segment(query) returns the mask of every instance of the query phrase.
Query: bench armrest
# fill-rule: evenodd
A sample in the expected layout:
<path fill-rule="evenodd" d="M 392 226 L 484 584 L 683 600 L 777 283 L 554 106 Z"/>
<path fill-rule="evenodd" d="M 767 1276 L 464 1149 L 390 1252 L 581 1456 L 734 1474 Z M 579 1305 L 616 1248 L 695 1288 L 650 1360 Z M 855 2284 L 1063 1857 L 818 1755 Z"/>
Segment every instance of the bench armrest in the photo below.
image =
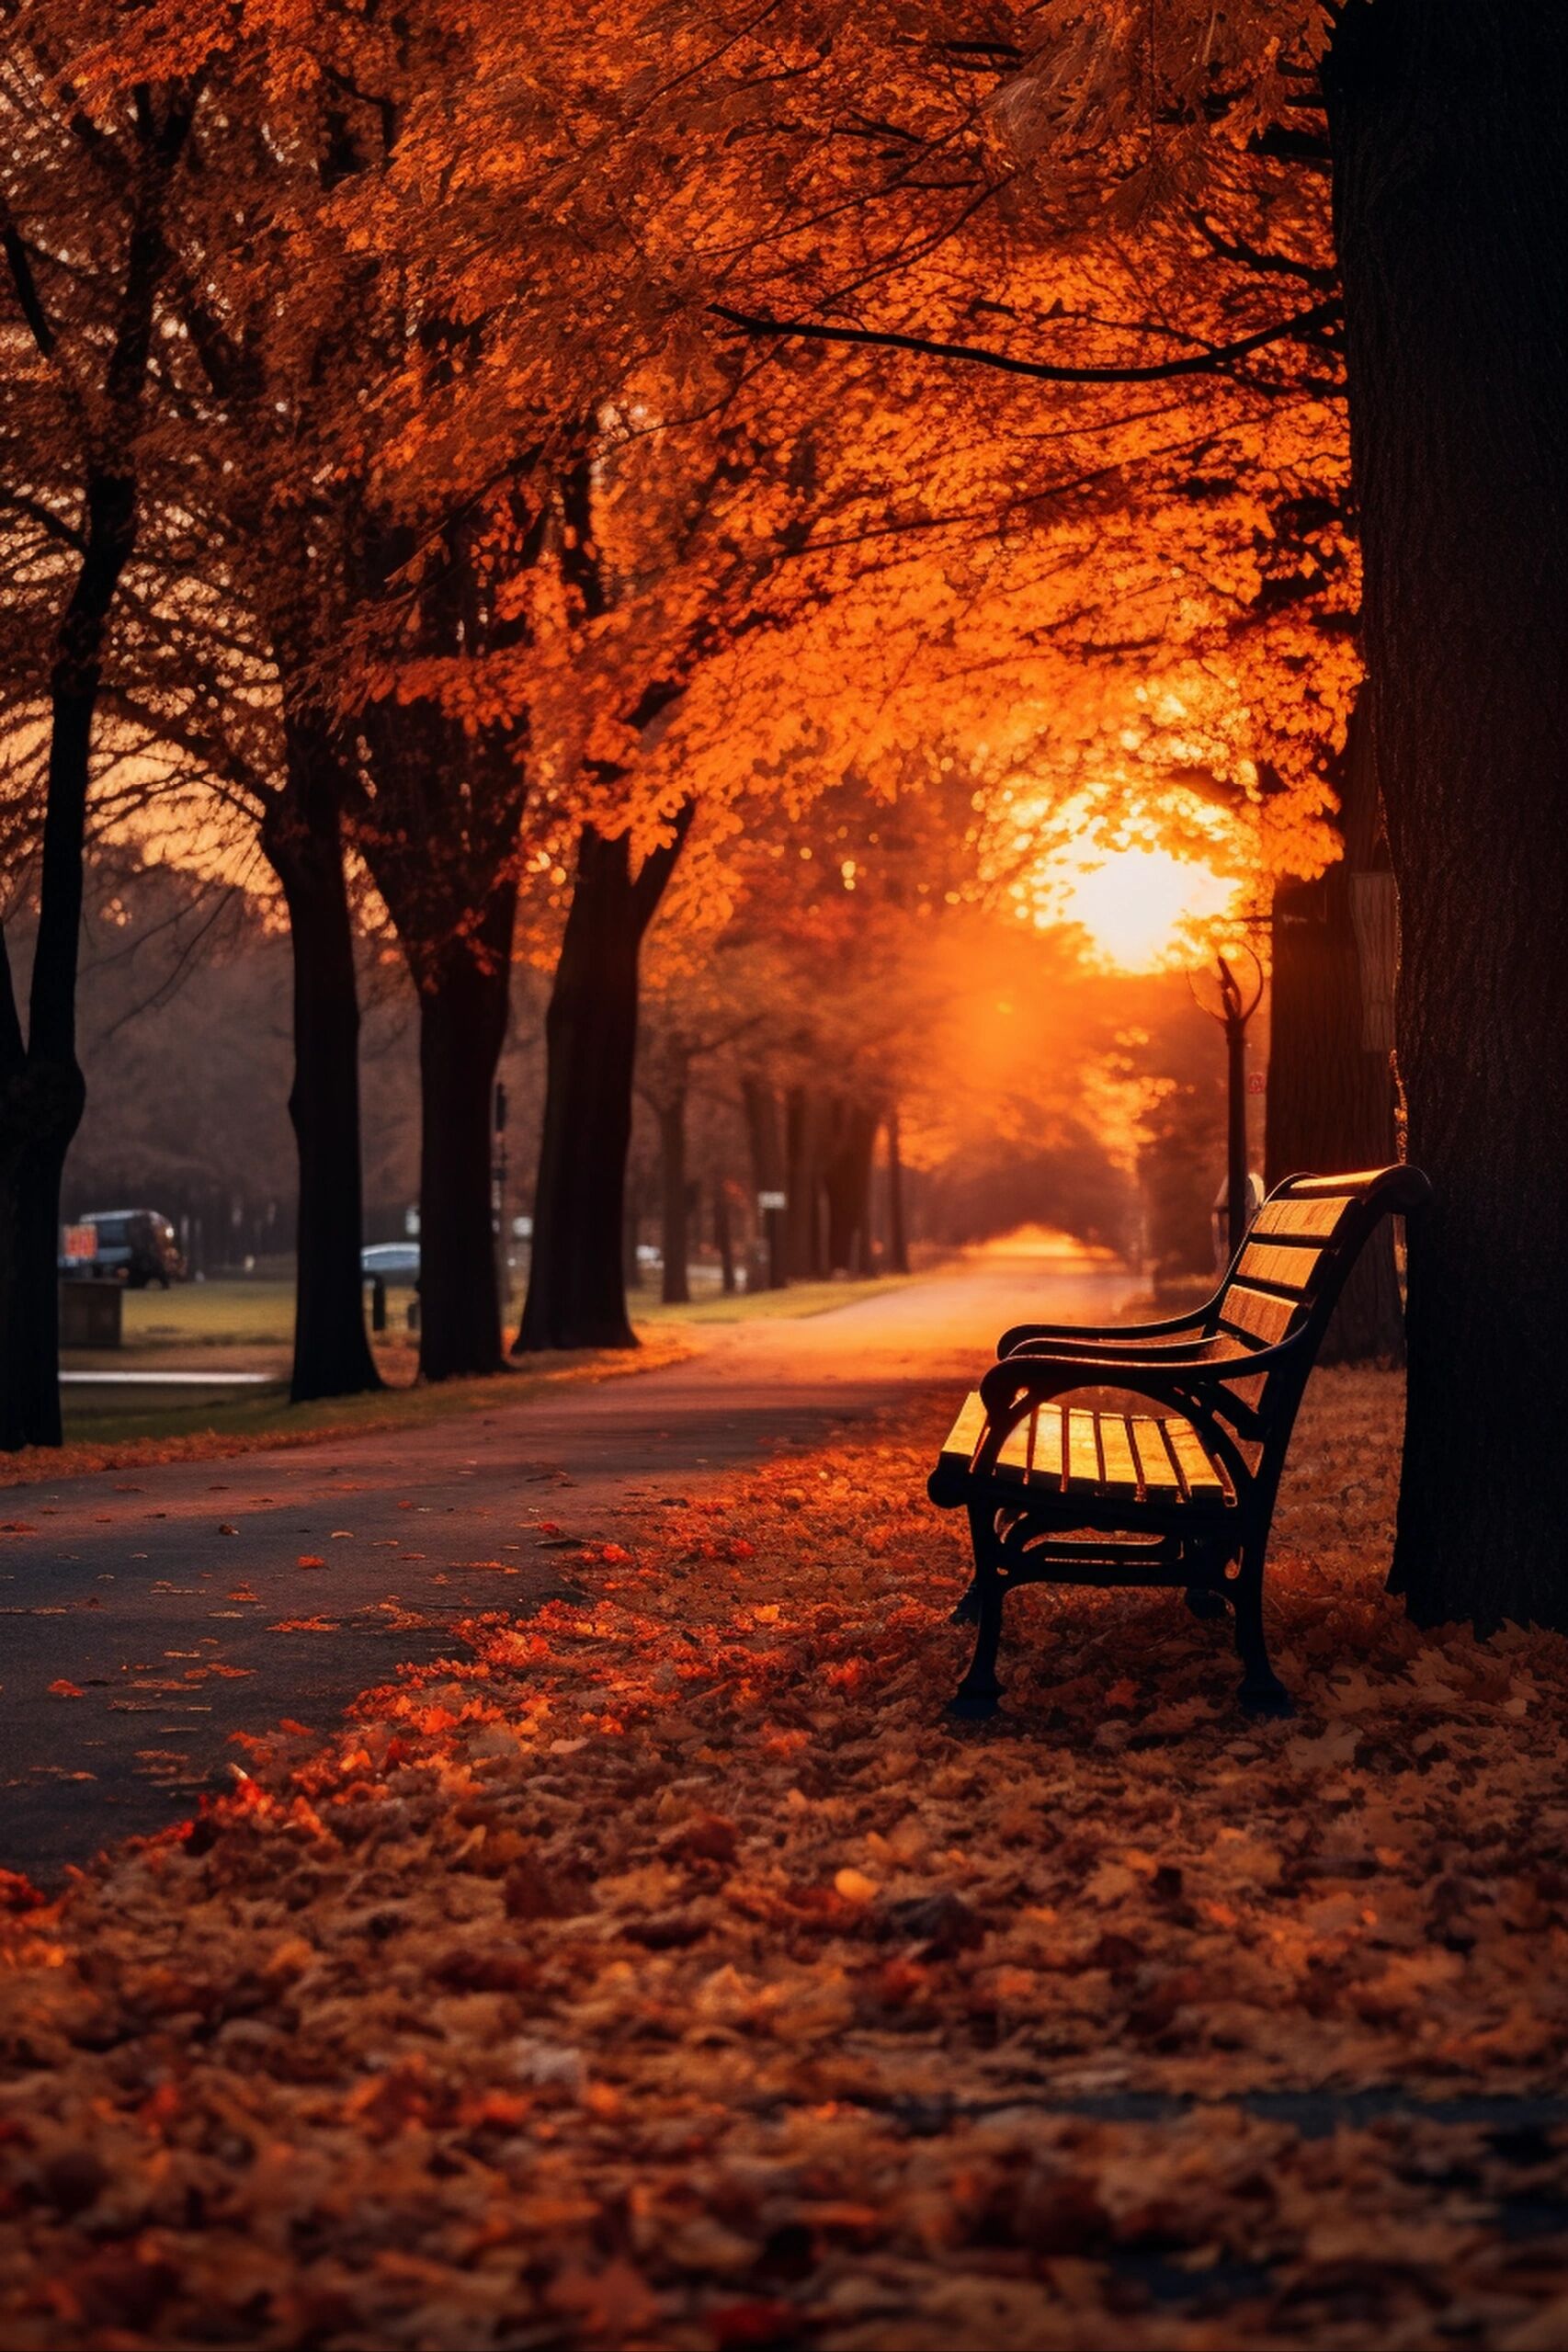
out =
<path fill-rule="evenodd" d="M 1253 1410 L 1225 1384 L 1263 1376 L 1285 1365 L 1301 1365 L 1304 1332 L 1289 1339 L 1233 1358 L 1096 1355 L 1063 1356 L 1020 1352 L 994 1363 L 981 1378 L 980 1393 L 990 1424 L 985 1446 L 992 1460 L 1014 1425 L 1035 1405 L 1085 1388 L 1104 1387 L 1125 1391 L 1169 1407 L 1209 1427 L 1217 1405 L 1229 1422 L 1253 1435 L 1264 1434 Z"/>
<path fill-rule="evenodd" d="M 1008 1328 L 997 1342 L 997 1358 L 1003 1358 L 1033 1343 L 1042 1341 L 1119 1346 L 1147 1339 L 1168 1337 L 1187 1333 L 1200 1334 L 1213 1304 L 1213 1300 L 1193 1312 L 1166 1320 L 1122 1325 L 1096 1326 L 1075 1324 L 1026 1324 Z"/>

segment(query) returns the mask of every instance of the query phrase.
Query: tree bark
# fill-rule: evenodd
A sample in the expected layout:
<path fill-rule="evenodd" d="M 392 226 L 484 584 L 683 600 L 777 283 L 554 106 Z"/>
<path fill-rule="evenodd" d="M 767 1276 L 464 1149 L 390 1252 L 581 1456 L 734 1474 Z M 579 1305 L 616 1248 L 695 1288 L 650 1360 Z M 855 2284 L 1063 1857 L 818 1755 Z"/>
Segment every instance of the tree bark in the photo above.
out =
<path fill-rule="evenodd" d="M 789 1276 L 792 1278 L 820 1279 L 825 1272 L 820 1205 L 822 1106 L 814 1092 L 801 1084 L 789 1087 L 785 1099 L 786 1210 L 786 1247 Z"/>
<path fill-rule="evenodd" d="M 720 1259 L 722 1295 L 735 1294 L 737 1285 L 729 1185 L 727 1180 L 722 1176 L 714 1180 L 713 1229 L 714 1245 Z"/>
<path fill-rule="evenodd" d="M 23 1049 L 13 1000 L 8 1004 L 6 1085 L 0 1163 L 9 1198 L 0 1233 L 9 1241 L 8 1263 L 0 1268 L 0 1449 L 62 1443 L 58 1372 L 59 1325 L 58 1264 L 61 1186 L 65 1158 L 85 1108 L 85 1088 L 76 1052 L 75 1003 L 84 886 L 83 864 L 93 734 L 109 611 L 137 535 L 136 486 L 129 471 L 90 475 L 85 501 L 85 546 L 77 575 L 59 631 L 51 678 L 51 727 L 40 887 L 40 911 L 30 980 L 27 1040 Z M 152 284 L 145 290 L 149 334 Z"/>
<path fill-rule="evenodd" d="M 686 1121 L 687 1099 L 685 1088 L 677 1089 L 660 1104 L 657 1114 L 660 1145 L 663 1279 L 661 1299 L 665 1305 L 690 1303 L 687 1267 L 689 1249 Z"/>
<path fill-rule="evenodd" d="M 753 1176 L 754 1197 L 771 1191 L 788 1195 L 786 1157 L 777 1090 L 757 1076 L 744 1078 L 742 1092 Z M 768 1289 L 785 1288 L 790 1276 L 789 1208 L 758 1210 L 767 1256 Z"/>
<path fill-rule="evenodd" d="M 366 1334 L 361 1266 L 362 1188 L 358 1052 L 359 1017 L 353 931 L 343 865 L 341 771 L 325 720 L 298 711 L 286 719 L 289 785 L 263 817 L 262 844 L 284 892 L 290 918 L 293 974 L 294 1076 L 289 1101 L 299 1168 L 295 1334 L 290 1394 L 294 1402 L 375 1390 L 382 1385 Z"/>
<path fill-rule="evenodd" d="M 547 1014 L 547 1073 L 529 1284 L 513 1355 L 556 1349 L 633 1347 L 638 1344 L 627 1312 L 622 1233 L 637 1037 L 640 948 L 680 851 L 692 812 L 688 802 L 676 818 L 673 842 L 650 853 L 633 878 L 628 837 L 607 838 L 590 824 L 580 836 L 576 879 Z"/>
<path fill-rule="evenodd" d="M 176 86 L 160 108 L 146 92 L 137 117 L 141 142 L 112 337 L 85 438 L 78 570 L 54 641 L 50 678 L 50 733 L 38 923 L 24 1043 L 7 960 L 0 982 L 0 1177 L 6 1194 L 0 1232 L 0 1450 L 62 1442 L 58 1373 L 60 1194 L 65 1158 L 85 1108 L 85 1088 L 76 1052 L 75 1009 L 92 744 L 110 611 L 139 533 L 138 490 L 134 461 L 158 297 L 166 260 L 163 221 L 167 185 L 189 134 L 190 91 Z M 23 316 L 44 365 L 58 365 L 57 337 L 37 288 L 26 241 L 7 228 L 6 256 Z M 81 385 L 72 382 L 72 407 L 81 409 Z"/>
<path fill-rule="evenodd" d="M 493 1213 L 492 1095 L 507 1018 L 515 891 L 507 884 L 497 891 L 472 939 L 458 938 L 432 960 L 420 990 L 421 1168 L 420 1373 L 428 1381 L 491 1374 L 506 1369 Z"/>
<path fill-rule="evenodd" d="M 1568 15 L 1541 0 L 1354 0 L 1341 17 L 1324 74 L 1334 153 L 1336 232 L 1346 294 L 1353 457 L 1361 517 L 1372 738 L 1403 918 L 1397 1034 L 1411 1158 L 1434 1182 L 1431 1210 L 1410 1221 L 1407 1440 L 1392 1581 L 1418 1620 L 1527 1621 L 1568 1628 L 1568 1532 L 1552 1473 L 1568 1424 L 1568 968 L 1560 933 L 1568 888 L 1563 763 L 1568 733 L 1568 427 L 1564 213 L 1568 213 Z"/>
<path fill-rule="evenodd" d="M 899 1111 L 896 1103 L 890 1106 L 885 1115 L 887 1151 L 889 1238 L 888 1266 L 891 1272 L 899 1275 L 908 1275 L 909 1262 Z"/>
<path fill-rule="evenodd" d="M 878 1121 L 876 1113 L 840 1098 L 831 1105 L 828 1147 L 824 1155 L 824 1172 L 827 1208 L 827 1253 L 831 1272 L 865 1272 L 869 1266 L 869 1217 L 870 1174 Z"/>
<path fill-rule="evenodd" d="M 1386 868 L 1367 711 L 1355 714 L 1339 777 L 1342 857 L 1316 881 L 1277 883 L 1273 898 L 1270 1044 L 1266 1119 L 1266 1181 L 1270 1189 L 1290 1175 L 1385 1165 L 1398 1157 L 1395 1085 L 1389 1051 L 1368 1043 L 1368 1008 L 1352 911 L 1356 878 Z M 1392 1221 L 1384 1221 L 1365 1247 L 1339 1299 L 1319 1362 L 1397 1364 L 1403 1361 L 1403 1324 Z"/>

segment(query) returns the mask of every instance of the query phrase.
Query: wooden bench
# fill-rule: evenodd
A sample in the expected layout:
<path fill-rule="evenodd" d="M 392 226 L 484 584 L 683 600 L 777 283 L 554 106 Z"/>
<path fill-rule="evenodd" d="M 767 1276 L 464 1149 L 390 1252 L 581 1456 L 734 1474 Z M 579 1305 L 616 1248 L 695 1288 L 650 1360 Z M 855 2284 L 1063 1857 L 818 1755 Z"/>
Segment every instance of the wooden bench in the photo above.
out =
<path fill-rule="evenodd" d="M 1292 1176 L 1267 1198 L 1215 1296 L 1187 1317 L 1117 1328 L 1021 1324 L 1002 1335 L 995 1363 L 964 1403 L 927 1484 L 933 1503 L 968 1510 L 976 1573 L 954 1617 L 978 1628 L 973 1660 L 950 1706 L 959 1717 L 990 1716 L 1001 1697 L 995 1666 L 1005 1598 L 1017 1585 L 1039 1582 L 1179 1587 L 1199 1617 L 1233 1608 L 1243 1705 L 1256 1713 L 1289 1713 L 1290 1699 L 1269 1665 L 1261 1610 L 1264 1565 L 1279 1479 L 1297 1408 L 1337 1296 L 1360 1248 L 1384 1214 L 1415 1210 L 1430 1196 L 1426 1177 L 1404 1165 L 1349 1175 Z"/>

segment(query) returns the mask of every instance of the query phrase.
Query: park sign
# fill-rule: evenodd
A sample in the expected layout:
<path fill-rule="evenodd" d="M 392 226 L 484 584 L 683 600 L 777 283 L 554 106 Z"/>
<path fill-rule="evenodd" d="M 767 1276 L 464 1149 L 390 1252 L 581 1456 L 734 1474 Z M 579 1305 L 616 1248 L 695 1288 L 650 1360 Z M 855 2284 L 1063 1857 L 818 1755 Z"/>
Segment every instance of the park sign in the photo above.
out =
<path fill-rule="evenodd" d="M 65 1225 L 62 1231 L 62 1256 L 67 1261 L 81 1262 L 95 1259 L 97 1250 L 97 1229 L 90 1222 Z"/>

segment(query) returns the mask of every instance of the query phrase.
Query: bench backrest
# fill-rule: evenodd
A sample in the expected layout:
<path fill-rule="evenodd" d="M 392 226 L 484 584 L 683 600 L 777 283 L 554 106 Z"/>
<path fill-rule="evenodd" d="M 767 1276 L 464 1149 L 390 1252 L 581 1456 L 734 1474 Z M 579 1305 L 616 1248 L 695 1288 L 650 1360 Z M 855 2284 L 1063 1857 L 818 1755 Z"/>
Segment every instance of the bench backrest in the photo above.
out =
<path fill-rule="evenodd" d="M 1416 1208 L 1428 1197 L 1430 1187 L 1419 1171 L 1403 1165 L 1334 1176 L 1299 1175 L 1287 1179 L 1267 1197 L 1237 1251 L 1207 1317 L 1207 1329 L 1238 1356 L 1238 1369 L 1247 1357 L 1302 1335 L 1303 1381 L 1338 1296 L 1364 1244 L 1385 1214 Z"/>
<path fill-rule="evenodd" d="M 1250 1400 L 1255 1420 L 1249 1428 L 1216 1399 L 1218 1413 L 1262 1451 L 1256 1471 L 1270 1484 L 1277 1481 L 1299 1403 L 1338 1296 L 1364 1244 L 1385 1214 L 1412 1211 L 1430 1197 L 1430 1184 L 1418 1169 L 1400 1165 L 1334 1176 L 1301 1175 L 1286 1179 L 1266 1198 L 1204 1319 L 1211 1356 L 1226 1358 L 1222 1380 L 1243 1383 L 1239 1397 Z M 1249 1376 L 1247 1360 L 1286 1342 L 1299 1340 L 1285 1360 Z"/>

